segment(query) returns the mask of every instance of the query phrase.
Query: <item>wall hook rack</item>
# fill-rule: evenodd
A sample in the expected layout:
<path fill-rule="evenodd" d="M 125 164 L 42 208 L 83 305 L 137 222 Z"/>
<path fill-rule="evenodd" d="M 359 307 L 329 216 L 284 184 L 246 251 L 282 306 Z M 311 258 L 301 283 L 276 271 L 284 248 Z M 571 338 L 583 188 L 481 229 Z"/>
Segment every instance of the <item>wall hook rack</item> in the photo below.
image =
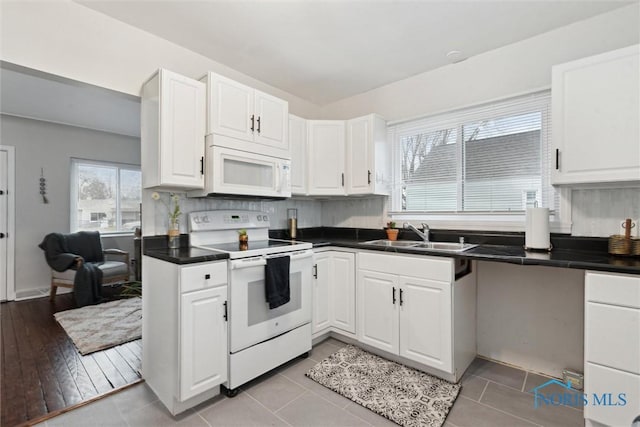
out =
<path fill-rule="evenodd" d="M 41 168 L 41 175 L 39 181 L 40 195 L 42 196 L 43 202 L 44 204 L 48 204 L 49 202 L 46 196 L 46 180 L 44 176 L 43 168 Z"/>

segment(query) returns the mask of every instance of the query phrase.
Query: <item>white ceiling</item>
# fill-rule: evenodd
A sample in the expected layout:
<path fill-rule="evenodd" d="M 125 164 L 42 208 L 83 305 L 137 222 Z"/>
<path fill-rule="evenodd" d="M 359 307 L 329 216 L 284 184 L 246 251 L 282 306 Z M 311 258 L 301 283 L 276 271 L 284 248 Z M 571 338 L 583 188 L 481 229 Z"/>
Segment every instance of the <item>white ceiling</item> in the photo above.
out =
<path fill-rule="evenodd" d="M 329 103 L 448 64 L 446 53 L 456 49 L 469 57 L 632 3 L 628 1 L 566 1 L 477 0 L 473 1 L 320 1 L 309 0 L 277 1 L 253 0 L 237 1 L 113 0 L 76 0 L 81 4 L 180 45 L 276 87 L 320 105 Z"/>
<path fill-rule="evenodd" d="M 0 111 L 6 114 L 64 124 L 136 137 L 140 137 L 140 98 L 99 87 L 2 62 L 0 70 Z"/>

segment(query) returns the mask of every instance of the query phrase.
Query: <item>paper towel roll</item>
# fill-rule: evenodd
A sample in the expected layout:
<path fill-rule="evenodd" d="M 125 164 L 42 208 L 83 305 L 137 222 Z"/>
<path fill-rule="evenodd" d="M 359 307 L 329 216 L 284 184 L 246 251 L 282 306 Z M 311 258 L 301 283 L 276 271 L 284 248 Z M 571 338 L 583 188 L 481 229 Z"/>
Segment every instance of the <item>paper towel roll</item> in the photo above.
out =
<path fill-rule="evenodd" d="M 549 223 L 549 209 L 536 207 L 532 208 L 527 208 L 526 213 L 525 249 L 549 250 L 551 246 L 550 244 Z"/>

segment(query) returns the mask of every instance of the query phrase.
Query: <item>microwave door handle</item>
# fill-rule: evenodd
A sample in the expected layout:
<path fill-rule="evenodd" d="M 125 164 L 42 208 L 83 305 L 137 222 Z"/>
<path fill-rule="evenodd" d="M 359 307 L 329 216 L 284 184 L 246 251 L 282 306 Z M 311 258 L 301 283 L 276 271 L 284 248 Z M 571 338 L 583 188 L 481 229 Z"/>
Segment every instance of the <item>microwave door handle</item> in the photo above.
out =
<path fill-rule="evenodd" d="M 280 193 L 281 192 L 282 182 L 282 175 L 281 177 L 282 172 L 279 161 L 277 164 L 276 162 L 276 170 L 277 168 L 276 175 L 276 192 Z"/>

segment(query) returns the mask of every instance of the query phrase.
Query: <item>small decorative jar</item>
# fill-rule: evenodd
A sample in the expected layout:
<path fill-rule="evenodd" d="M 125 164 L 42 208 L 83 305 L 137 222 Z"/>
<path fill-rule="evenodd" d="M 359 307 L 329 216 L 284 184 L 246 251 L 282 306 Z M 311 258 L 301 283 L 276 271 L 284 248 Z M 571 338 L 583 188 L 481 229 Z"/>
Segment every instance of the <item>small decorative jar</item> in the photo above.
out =
<path fill-rule="evenodd" d="M 248 235 L 246 231 L 247 230 L 239 230 L 238 234 L 239 250 L 241 251 L 248 250 Z"/>
<path fill-rule="evenodd" d="M 179 223 L 176 219 L 169 222 L 168 237 L 168 249 L 176 249 L 180 248 L 180 236 Z"/>

